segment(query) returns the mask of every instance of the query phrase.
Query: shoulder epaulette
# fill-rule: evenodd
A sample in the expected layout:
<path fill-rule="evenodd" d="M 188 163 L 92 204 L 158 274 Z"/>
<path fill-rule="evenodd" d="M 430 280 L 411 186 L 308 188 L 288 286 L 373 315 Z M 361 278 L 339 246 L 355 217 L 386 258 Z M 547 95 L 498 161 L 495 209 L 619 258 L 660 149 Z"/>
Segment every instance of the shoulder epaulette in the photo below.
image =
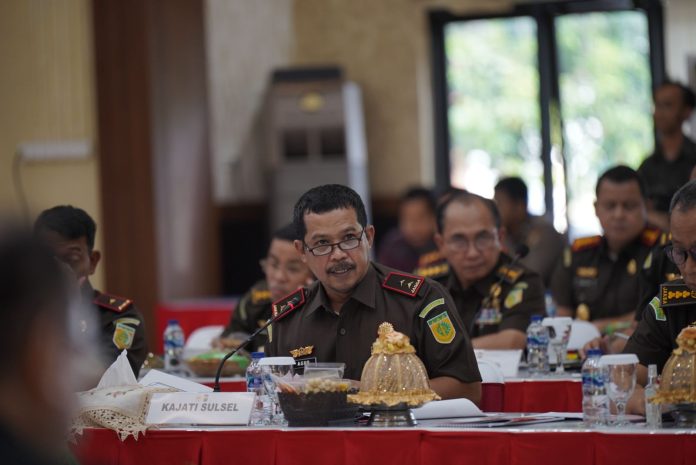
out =
<path fill-rule="evenodd" d="M 283 318 L 295 310 L 301 307 L 306 302 L 304 288 L 300 288 L 292 293 L 274 302 L 272 306 L 272 315 L 274 318 L 279 315 Z"/>
<path fill-rule="evenodd" d="M 641 235 L 641 242 L 646 246 L 651 247 L 657 244 L 658 240 L 662 234 L 660 229 L 650 227 L 646 227 L 643 231 Z"/>
<path fill-rule="evenodd" d="M 497 273 L 498 277 L 511 284 L 515 283 L 522 275 L 524 272 L 524 268 L 517 266 L 513 266 L 511 267 L 507 265 L 502 265 L 498 268 Z"/>
<path fill-rule="evenodd" d="M 117 313 L 121 313 L 132 305 L 132 301 L 129 299 L 109 294 L 104 293 L 100 293 L 94 298 L 93 303 L 98 306 L 109 310 Z"/>
<path fill-rule="evenodd" d="M 449 266 L 447 262 L 443 262 L 438 264 L 427 266 L 417 268 L 414 272 L 416 275 L 428 278 L 435 279 L 445 276 L 449 271 Z"/>
<path fill-rule="evenodd" d="M 437 262 L 444 261 L 444 259 L 440 252 L 436 250 L 420 255 L 418 261 L 418 266 L 419 268 L 428 266 Z"/>
<path fill-rule="evenodd" d="M 399 272 L 390 272 L 384 280 L 382 284 L 383 288 L 399 293 L 412 297 L 416 297 L 425 280 L 425 278 L 421 276 L 417 276 Z"/>
<path fill-rule="evenodd" d="M 270 303 L 272 299 L 270 290 L 266 289 L 251 289 L 251 300 L 252 304 L 256 305 Z"/>
<path fill-rule="evenodd" d="M 600 245 L 602 240 L 602 237 L 598 235 L 594 236 L 590 236 L 576 239 L 573 243 L 571 247 L 572 251 L 576 252 L 596 247 Z"/>
<path fill-rule="evenodd" d="M 696 303 L 696 292 L 691 290 L 685 283 L 666 283 L 660 285 L 660 301 L 661 307 L 671 307 Z"/>

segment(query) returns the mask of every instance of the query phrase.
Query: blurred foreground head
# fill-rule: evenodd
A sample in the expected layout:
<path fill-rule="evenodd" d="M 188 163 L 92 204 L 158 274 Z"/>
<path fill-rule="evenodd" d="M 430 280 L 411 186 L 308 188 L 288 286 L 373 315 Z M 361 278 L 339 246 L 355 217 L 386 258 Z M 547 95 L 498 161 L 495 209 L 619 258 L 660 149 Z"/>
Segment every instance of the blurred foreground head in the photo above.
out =
<path fill-rule="evenodd" d="M 4 228 L 0 231 L 0 327 L 4 330 L 0 342 L 0 439 L 16 446 L 24 460 L 30 457 L 43 460 L 59 452 L 65 442 L 65 433 L 73 406 L 73 371 L 71 367 L 72 354 L 76 347 L 71 329 L 71 296 L 75 286 L 75 280 L 62 264 L 56 260 L 50 250 L 36 241 L 30 233 Z"/>

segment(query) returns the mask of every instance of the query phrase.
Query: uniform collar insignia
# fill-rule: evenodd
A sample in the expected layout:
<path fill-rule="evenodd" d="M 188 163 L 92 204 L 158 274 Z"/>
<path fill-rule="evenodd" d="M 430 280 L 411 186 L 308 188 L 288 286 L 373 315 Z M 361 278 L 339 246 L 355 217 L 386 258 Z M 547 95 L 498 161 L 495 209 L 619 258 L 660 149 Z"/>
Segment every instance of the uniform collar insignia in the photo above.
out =
<path fill-rule="evenodd" d="M 576 272 L 576 276 L 580 278 L 588 278 L 592 279 L 597 277 L 598 275 L 598 271 L 597 267 L 587 267 L 581 266 L 583 267 L 577 267 Z"/>
<path fill-rule="evenodd" d="M 104 293 L 98 293 L 93 300 L 93 304 L 117 313 L 120 313 L 127 309 L 133 302 L 129 299 Z"/>
<path fill-rule="evenodd" d="M 510 284 L 515 283 L 520 277 L 524 271 L 522 268 L 517 266 L 511 267 L 507 265 L 501 265 L 498 269 L 497 274 L 499 278 L 503 278 L 504 281 Z"/>
<path fill-rule="evenodd" d="M 578 252 L 589 248 L 593 248 L 599 246 L 602 242 L 602 236 L 597 235 L 595 236 L 585 237 L 577 239 L 572 244 L 571 248 L 573 252 Z"/>
<path fill-rule="evenodd" d="M 251 294 L 251 298 L 252 304 L 256 305 L 260 304 L 269 303 L 272 301 L 270 290 L 266 289 L 252 289 Z"/>
<path fill-rule="evenodd" d="M 671 307 L 689 304 L 696 302 L 696 291 L 692 291 L 686 284 L 680 283 L 665 283 L 660 286 L 660 303 L 662 308 Z"/>
<path fill-rule="evenodd" d="M 272 314 L 274 318 L 280 313 L 285 313 L 285 316 L 290 313 L 299 308 L 306 302 L 304 288 L 300 288 L 292 293 L 274 302 L 272 308 Z"/>
<path fill-rule="evenodd" d="M 412 297 L 417 296 L 420 289 L 425 279 L 425 278 L 404 273 L 391 271 L 387 276 L 383 282 L 381 287 Z"/>

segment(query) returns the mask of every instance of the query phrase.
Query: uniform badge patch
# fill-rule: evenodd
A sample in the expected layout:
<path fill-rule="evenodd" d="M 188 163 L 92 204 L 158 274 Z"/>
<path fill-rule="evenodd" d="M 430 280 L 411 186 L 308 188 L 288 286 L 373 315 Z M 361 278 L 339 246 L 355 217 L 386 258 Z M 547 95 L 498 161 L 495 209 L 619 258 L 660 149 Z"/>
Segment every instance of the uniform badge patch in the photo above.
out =
<path fill-rule="evenodd" d="M 136 330 L 133 328 L 123 323 L 116 323 L 115 328 L 113 335 L 112 340 L 115 346 L 120 350 L 129 349 L 133 342 Z"/>
<path fill-rule="evenodd" d="M 297 358 L 305 356 L 310 355 L 314 352 L 314 347 L 315 346 L 312 345 L 308 346 L 302 347 L 295 349 L 289 351 L 293 358 Z"/>
<path fill-rule="evenodd" d="M 415 297 L 420 289 L 424 281 L 424 278 L 420 276 L 416 276 L 402 273 L 390 272 L 385 279 L 381 287 L 412 297 Z"/>
<path fill-rule="evenodd" d="M 578 267 L 576 270 L 576 275 L 580 278 L 587 278 L 592 279 L 597 277 L 598 275 L 598 269 L 595 267 Z"/>
<path fill-rule="evenodd" d="M 504 306 L 509 309 L 517 305 L 522 302 L 523 298 L 524 290 L 528 288 L 528 284 L 525 282 L 517 283 L 507 295 L 504 301 Z"/>
<path fill-rule="evenodd" d="M 446 303 L 443 297 L 438 299 L 434 300 L 425 306 L 421 312 L 419 313 L 419 317 L 421 318 L 425 318 L 430 311 L 435 308 Z"/>
<path fill-rule="evenodd" d="M 650 306 L 653 310 L 655 315 L 655 319 L 659 321 L 666 321 L 666 316 L 663 309 L 662 309 L 660 301 L 660 298 L 656 296 L 651 300 L 649 304 Z"/>
<path fill-rule="evenodd" d="M 696 303 L 696 292 L 692 291 L 689 287 L 684 284 L 678 283 L 673 284 L 668 283 L 660 285 L 660 303 L 661 307 L 668 307 Z"/>
<path fill-rule="evenodd" d="M 452 342 L 456 335 L 456 330 L 446 310 L 438 315 L 428 320 L 427 323 L 436 341 L 442 344 L 448 344 Z"/>

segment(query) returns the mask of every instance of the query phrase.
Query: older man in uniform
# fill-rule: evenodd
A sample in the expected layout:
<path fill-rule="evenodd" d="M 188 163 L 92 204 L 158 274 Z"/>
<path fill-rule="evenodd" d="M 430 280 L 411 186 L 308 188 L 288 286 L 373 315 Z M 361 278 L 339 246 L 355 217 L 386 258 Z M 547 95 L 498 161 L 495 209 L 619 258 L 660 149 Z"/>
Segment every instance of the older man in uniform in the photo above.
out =
<path fill-rule="evenodd" d="M 226 345 L 225 341 L 230 339 L 235 333 L 252 334 L 272 316 L 272 302 L 281 298 L 301 287 L 310 285 L 314 280 L 310 270 L 294 248 L 295 230 L 291 223 L 274 232 L 266 257 L 259 262 L 266 278 L 258 281 L 241 299 L 231 318 L 230 322 L 218 339 L 214 341 L 214 345 Z M 257 336 L 247 348 L 251 350 L 257 350 L 263 347 L 268 339 L 268 334 L 262 333 Z"/>
<path fill-rule="evenodd" d="M 368 224 L 363 202 L 352 189 L 340 185 L 325 185 L 311 189 L 302 196 L 295 206 L 293 219 L 300 240 L 296 240 L 295 246 L 318 280 L 311 288 L 299 290 L 274 304 L 274 312 L 288 312 L 276 323 L 270 344 L 270 353 L 277 355 L 293 355 L 298 362 L 309 360 L 345 362 L 346 366 L 345 377 L 359 380 L 364 365 L 370 355 L 371 345 L 376 338 L 378 326 L 383 322 L 392 323 L 395 329 L 409 336 L 429 375 L 431 387 L 443 398 L 465 397 L 479 403 L 481 393 L 480 376 L 470 341 L 448 293 L 438 284 L 428 279 L 396 271 L 369 261 L 369 252 L 374 240 L 375 228 Z"/>
<path fill-rule="evenodd" d="M 99 335 L 100 346 L 104 362 L 111 364 L 125 348 L 128 353 L 128 360 L 136 376 L 138 375 L 142 364 L 148 354 L 143 318 L 131 300 L 95 290 L 89 282 L 89 278 L 95 271 L 101 257 L 100 251 L 94 249 L 96 230 L 96 223 L 84 210 L 70 206 L 56 206 L 41 213 L 35 223 L 34 227 L 36 235 L 53 250 L 57 258 L 72 268 L 81 285 L 81 294 L 84 302 L 91 303 L 93 309 L 99 317 L 99 327 L 90 327 L 89 323 L 83 321 L 82 331 Z"/>
<path fill-rule="evenodd" d="M 438 234 L 434 237 L 441 253 L 450 265 L 434 278 L 444 285 L 453 296 L 456 307 L 475 348 L 496 349 L 520 349 L 526 346 L 526 331 L 532 315 L 545 313 L 544 291 L 541 276 L 521 265 L 514 263 L 510 256 L 502 252 L 503 235 L 499 213 L 493 201 L 468 192 L 457 192 L 448 197 L 438 206 L 437 217 Z"/>
<path fill-rule="evenodd" d="M 693 297 L 696 290 L 696 181 L 691 181 L 675 193 L 670 206 L 670 225 L 672 236 L 672 244 L 666 247 L 666 255 L 679 269 L 683 278 L 662 284 L 660 291 L 645 309 L 636 329 L 626 345 L 624 352 L 637 354 L 640 363 L 637 370 L 638 386 L 634 397 L 629 404 L 632 412 L 642 412 L 644 407 L 642 386 L 647 383 L 647 367 L 651 364 L 656 364 L 660 373 L 671 353 L 676 347 L 676 337 L 683 328 L 696 323 L 696 298 Z"/>
<path fill-rule="evenodd" d="M 577 239 L 565 253 L 552 280 L 551 288 L 554 299 L 558 306 L 558 314 L 593 322 L 601 332 L 609 333 L 631 326 L 639 301 L 639 271 L 661 236 L 661 231 L 647 226 L 646 219 L 645 192 L 642 180 L 634 170 L 625 166 L 617 166 L 606 171 L 597 181 L 595 210 L 604 232 L 604 236 L 595 236 Z"/>

